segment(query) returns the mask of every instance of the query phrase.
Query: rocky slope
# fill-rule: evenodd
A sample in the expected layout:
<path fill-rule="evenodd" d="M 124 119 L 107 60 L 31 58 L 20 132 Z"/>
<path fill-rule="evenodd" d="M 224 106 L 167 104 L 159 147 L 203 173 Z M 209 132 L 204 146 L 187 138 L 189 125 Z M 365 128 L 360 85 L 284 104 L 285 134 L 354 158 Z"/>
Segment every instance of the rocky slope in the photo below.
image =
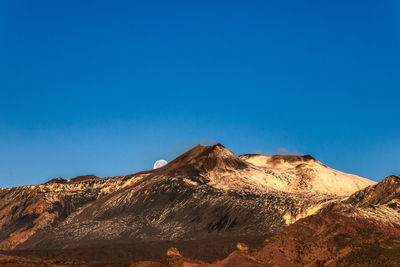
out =
<path fill-rule="evenodd" d="M 202 262 L 196 262 L 194 266 L 400 266 L 400 225 L 399 210 L 397 204 L 400 200 L 400 176 L 389 176 L 376 185 L 371 186 L 357 192 L 348 198 L 332 203 L 318 213 L 302 219 L 287 227 L 281 232 L 266 239 L 262 248 L 249 251 L 244 245 L 238 246 L 237 250 L 224 259 L 210 264 Z M 139 263 L 138 266 L 183 266 L 187 263 L 193 264 L 192 260 L 189 260 L 181 255 L 170 255 L 161 262 Z M 378 214 L 385 214 L 389 216 L 375 216 Z"/>
<path fill-rule="evenodd" d="M 323 214 L 331 211 L 335 212 L 339 212 L 353 217 L 369 219 L 391 224 L 399 224 L 400 220 L 400 176 L 391 175 L 387 177 L 377 184 L 369 186 L 361 190 L 356 192 L 350 196 L 339 201 L 333 202 L 321 209 L 319 213 Z"/>
<path fill-rule="evenodd" d="M 213 146 L 197 146 L 161 168 L 131 175 L 105 178 L 100 179 L 94 176 L 84 176 L 73 179 L 54 179 L 42 185 L 0 189 L 0 250 L 69 250 L 131 244 L 151 244 L 163 242 L 183 242 L 187 240 L 235 239 L 254 236 L 263 237 L 278 233 L 288 225 L 306 216 L 336 207 L 336 203 L 343 202 L 342 206 L 350 205 L 343 198 L 367 186 L 376 183 L 360 177 L 339 172 L 327 167 L 310 156 L 277 156 L 245 155 L 238 157 L 222 145 L 218 144 Z M 138 255 L 128 254 L 125 259 L 130 260 L 138 259 Z M 194 253 L 193 256 L 203 260 L 206 256 Z M 158 259 L 160 255 L 156 253 L 148 259 Z M 228 251 L 216 257 L 230 253 Z"/>
<path fill-rule="evenodd" d="M 336 266 L 400 266 L 400 210 L 398 204 L 400 200 L 400 176 L 389 176 L 377 184 L 370 186 L 355 193 L 344 200 L 333 203 L 316 214 L 303 219 L 288 227 L 281 233 L 266 240 L 266 244 L 263 249 L 259 250 L 252 255 L 264 263 L 291 266 L 315 266 L 319 265 Z"/>

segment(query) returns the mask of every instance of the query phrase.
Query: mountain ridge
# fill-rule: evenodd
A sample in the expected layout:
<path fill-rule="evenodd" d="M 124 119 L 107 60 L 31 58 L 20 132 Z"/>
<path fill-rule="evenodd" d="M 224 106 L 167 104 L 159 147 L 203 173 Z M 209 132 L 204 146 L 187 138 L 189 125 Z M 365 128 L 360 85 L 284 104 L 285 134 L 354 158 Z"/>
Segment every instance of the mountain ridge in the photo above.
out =
<path fill-rule="evenodd" d="M 210 146 L 196 146 L 160 168 L 122 176 L 99 178 L 93 175 L 81 176 L 70 179 L 55 179 L 40 185 L 19 187 L 0 190 L 0 249 L 15 251 L 46 250 L 74 251 L 86 247 L 112 246 L 129 241 L 133 244 L 153 242 L 180 242 L 184 240 L 222 239 L 231 240 L 252 236 L 265 237 L 276 234 L 297 221 L 314 214 L 320 214 L 331 209 L 344 210 L 353 206 L 343 200 L 368 185 L 375 186 L 375 183 L 354 175 L 345 174 L 327 167 L 311 156 L 286 155 L 282 156 L 246 155 L 238 156 L 221 144 Z M 334 182 L 348 180 L 346 191 L 337 193 L 342 187 Z M 258 239 L 250 238 L 250 245 Z M 326 183 L 323 187 L 317 183 Z"/>

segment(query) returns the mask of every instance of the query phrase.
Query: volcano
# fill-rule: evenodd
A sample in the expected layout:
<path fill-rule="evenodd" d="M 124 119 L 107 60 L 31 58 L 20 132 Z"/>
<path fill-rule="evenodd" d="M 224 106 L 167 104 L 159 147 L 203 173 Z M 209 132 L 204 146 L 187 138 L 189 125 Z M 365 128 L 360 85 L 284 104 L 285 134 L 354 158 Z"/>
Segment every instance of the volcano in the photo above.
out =
<path fill-rule="evenodd" d="M 267 238 L 276 236 L 310 218 L 338 213 L 342 216 L 362 216 L 367 220 L 371 219 L 378 220 L 384 210 L 391 223 L 396 223 L 398 219 L 393 207 L 399 207 L 398 191 L 382 189 L 382 183 L 397 184 L 396 179 L 377 184 L 367 179 L 335 170 L 325 165 L 310 155 L 278 155 L 270 156 L 250 154 L 238 156 L 220 144 L 210 146 L 198 145 L 160 168 L 129 175 L 101 178 L 91 175 L 69 179 L 55 178 L 44 184 L 0 189 L 0 248 L 7 257 L 35 257 L 44 261 L 107 262 L 128 263 L 146 260 L 158 261 L 165 257 L 167 248 L 171 246 L 177 247 L 185 256 L 203 262 L 211 262 L 222 259 L 235 250 L 237 241 L 246 243 L 250 250 L 262 247 Z M 380 205 L 374 214 L 371 205 Z M 249 252 L 240 251 L 247 257 Z"/>

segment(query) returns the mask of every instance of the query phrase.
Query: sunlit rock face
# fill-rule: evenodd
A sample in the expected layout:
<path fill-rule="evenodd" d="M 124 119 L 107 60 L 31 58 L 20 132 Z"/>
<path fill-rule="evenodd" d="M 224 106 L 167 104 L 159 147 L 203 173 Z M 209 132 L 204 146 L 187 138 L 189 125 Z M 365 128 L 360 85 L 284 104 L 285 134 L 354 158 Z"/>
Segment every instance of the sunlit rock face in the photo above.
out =
<path fill-rule="evenodd" d="M 121 242 L 201 239 L 217 237 L 226 238 L 237 236 L 264 236 L 277 233 L 287 226 L 306 216 L 320 212 L 335 203 L 361 189 L 375 183 L 363 178 L 333 170 L 310 156 L 279 156 L 249 155 L 237 156 L 219 143 L 212 146 L 197 146 L 165 165 L 153 170 L 130 175 L 104 178 L 93 176 L 82 176 L 72 179 L 57 178 L 41 185 L 19 187 L 0 190 L 0 249 L 59 249 L 116 244 Z"/>

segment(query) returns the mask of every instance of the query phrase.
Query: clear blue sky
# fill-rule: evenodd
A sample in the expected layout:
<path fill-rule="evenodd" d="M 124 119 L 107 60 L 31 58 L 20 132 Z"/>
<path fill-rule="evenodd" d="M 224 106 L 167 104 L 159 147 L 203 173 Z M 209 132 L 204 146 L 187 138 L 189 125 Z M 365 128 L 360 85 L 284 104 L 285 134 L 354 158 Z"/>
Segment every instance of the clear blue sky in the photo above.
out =
<path fill-rule="evenodd" d="M 375 180 L 400 172 L 400 4 L 398 0 L 328 1 L 217 1 L 52 1 L 1 0 L 0 5 L 0 187 L 41 183 L 53 177 L 69 177 L 92 173 L 102 177 L 131 173 L 151 168 L 156 159 L 170 160 L 198 143 L 207 144 L 218 141 L 236 153 L 274 153 L 285 148 L 290 152 L 310 154 L 331 167 Z"/>

